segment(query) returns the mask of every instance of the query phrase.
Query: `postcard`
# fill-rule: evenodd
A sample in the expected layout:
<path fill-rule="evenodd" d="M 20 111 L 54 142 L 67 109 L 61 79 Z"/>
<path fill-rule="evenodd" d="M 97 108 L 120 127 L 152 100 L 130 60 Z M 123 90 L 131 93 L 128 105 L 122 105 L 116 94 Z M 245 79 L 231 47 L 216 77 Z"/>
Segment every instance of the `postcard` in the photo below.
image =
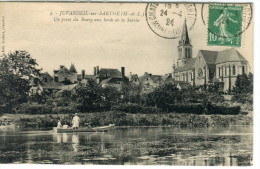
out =
<path fill-rule="evenodd" d="M 52 2 L 0 2 L 1 29 L 0 86 L 0 164 L 7 164 L 114 165 L 155 165 L 178 166 L 253 166 L 253 107 L 254 51 L 253 47 L 254 37 L 254 16 L 253 3 L 212 2 L 203 3 L 187 2 L 157 3 L 94 3 Z"/>

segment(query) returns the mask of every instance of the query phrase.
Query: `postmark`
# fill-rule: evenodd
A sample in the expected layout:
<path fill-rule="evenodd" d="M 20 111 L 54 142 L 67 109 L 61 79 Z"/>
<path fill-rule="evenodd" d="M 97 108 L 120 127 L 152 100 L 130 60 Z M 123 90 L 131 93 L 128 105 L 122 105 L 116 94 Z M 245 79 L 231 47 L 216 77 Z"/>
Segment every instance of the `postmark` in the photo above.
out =
<path fill-rule="evenodd" d="M 251 4 L 209 4 L 208 7 L 202 7 L 202 17 L 204 24 L 208 26 L 207 43 L 208 45 L 219 46 L 227 46 L 240 47 L 241 45 L 242 34 L 246 31 L 249 26 L 251 22 L 252 16 L 252 9 Z M 205 11 L 203 13 L 203 10 L 207 10 L 207 23 L 204 21 L 206 20 Z"/>
<path fill-rule="evenodd" d="M 169 39 L 173 39 L 177 38 L 181 36 L 183 24 L 186 19 L 186 21 L 187 26 L 189 30 L 191 30 L 196 22 L 197 12 L 195 4 L 191 3 L 148 3 L 145 10 L 146 20 L 151 30 L 156 34 L 161 37 Z"/>

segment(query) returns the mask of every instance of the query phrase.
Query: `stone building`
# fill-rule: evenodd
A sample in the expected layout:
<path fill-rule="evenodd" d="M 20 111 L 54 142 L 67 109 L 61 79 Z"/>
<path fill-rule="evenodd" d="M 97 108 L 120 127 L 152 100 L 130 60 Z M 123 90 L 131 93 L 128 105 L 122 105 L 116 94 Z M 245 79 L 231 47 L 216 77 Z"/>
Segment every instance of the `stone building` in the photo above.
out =
<path fill-rule="evenodd" d="M 177 63 L 174 63 L 173 68 L 173 76 L 175 81 L 179 81 L 188 82 L 193 86 L 206 85 L 212 83 L 217 83 L 219 86 L 219 90 L 224 91 L 230 91 L 234 85 L 238 75 L 243 73 L 248 74 L 249 72 L 249 66 L 248 62 L 238 50 L 231 48 L 221 51 L 201 50 L 200 49 L 196 57 L 192 57 L 192 48 L 191 41 L 189 37 L 186 22 L 184 22 L 183 30 L 181 38 L 179 41 L 178 50 L 178 56 Z"/>
<path fill-rule="evenodd" d="M 152 92 L 155 88 L 160 86 L 161 85 L 165 84 L 174 83 L 174 81 L 171 74 L 159 75 L 154 75 L 150 73 L 146 72 L 145 71 L 144 75 L 143 75 L 139 77 L 138 76 L 137 74 L 133 74 L 133 75 L 130 73 L 129 81 L 131 84 L 140 85 L 142 86 L 142 91 L 143 93 L 147 93 Z"/>
<path fill-rule="evenodd" d="M 76 69 L 74 65 L 75 64 L 71 64 L 70 69 L 67 69 L 64 65 L 60 65 L 60 68 L 58 70 L 54 70 L 54 82 L 62 82 L 69 81 L 71 83 L 76 83 L 78 81 L 78 77 Z"/>

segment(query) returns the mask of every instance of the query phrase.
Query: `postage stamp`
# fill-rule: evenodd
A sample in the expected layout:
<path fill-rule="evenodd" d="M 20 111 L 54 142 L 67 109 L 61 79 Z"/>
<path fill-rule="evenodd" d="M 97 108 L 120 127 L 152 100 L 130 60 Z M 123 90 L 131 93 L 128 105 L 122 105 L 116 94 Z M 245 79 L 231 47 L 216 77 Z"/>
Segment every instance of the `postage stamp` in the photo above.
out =
<path fill-rule="evenodd" d="M 247 29 L 247 25 L 250 24 L 251 14 L 251 9 L 246 6 L 240 5 L 234 6 L 236 5 L 221 4 L 217 4 L 219 5 L 209 5 L 208 24 L 208 35 L 207 44 L 209 45 L 220 46 L 227 46 L 240 47 L 241 45 L 241 36 L 244 30 Z"/>
<path fill-rule="evenodd" d="M 174 39 L 180 37 L 182 32 L 182 29 L 184 21 L 186 21 L 188 29 L 191 30 L 193 27 L 196 21 L 197 13 L 195 4 L 191 3 L 148 3 L 145 11 L 146 19 L 147 22 L 151 30 L 156 34 L 164 38 L 170 39 Z"/>

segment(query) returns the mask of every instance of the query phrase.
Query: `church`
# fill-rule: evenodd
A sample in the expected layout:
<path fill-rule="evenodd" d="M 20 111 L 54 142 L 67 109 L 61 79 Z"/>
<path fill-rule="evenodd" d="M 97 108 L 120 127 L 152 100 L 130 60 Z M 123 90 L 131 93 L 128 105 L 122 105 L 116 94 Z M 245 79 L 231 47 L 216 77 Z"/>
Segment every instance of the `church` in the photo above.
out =
<path fill-rule="evenodd" d="M 177 47 L 178 51 L 178 56 L 177 63 L 173 63 L 173 77 L 177 82 L 180 81 L 189 83 L 193 86 L 197 86 L 210 84 L 215 83 L 219 84 L 219 90 L 225 92 L 230 91 L 235 84 L 238 75 L 243 74 L 249 74 L 249 66 L 248 62 L 238 50 L 231 48 L 225 50 L 219 51 L 203 50 L 199 50 L 196 57 L 192 57 L 192 47 L 191 40 L 189 37 L 187 26 L 185 20 L 183 27 L 181 38 Z"/>

